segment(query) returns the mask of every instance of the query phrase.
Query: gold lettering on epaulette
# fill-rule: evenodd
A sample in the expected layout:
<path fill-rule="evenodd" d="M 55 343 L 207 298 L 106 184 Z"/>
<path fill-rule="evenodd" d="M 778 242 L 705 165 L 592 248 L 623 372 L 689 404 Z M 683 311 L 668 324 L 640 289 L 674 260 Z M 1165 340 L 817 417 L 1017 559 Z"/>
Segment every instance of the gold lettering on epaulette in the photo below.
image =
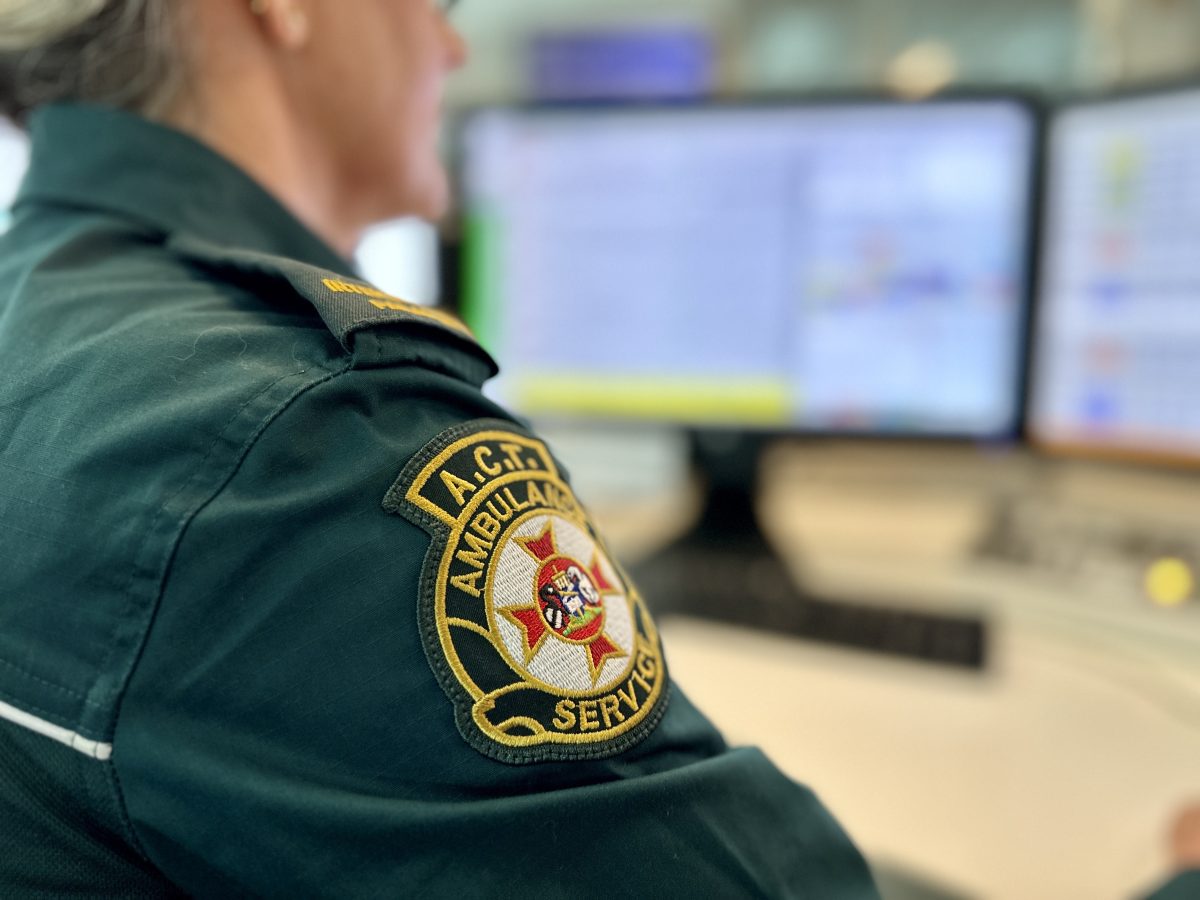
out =
<path fill-rule="evenodd" d="M 347 294 L 353 294 L 379 300 L 403 303 L 400 299 L 370 286 L 342 281 L 326 277 L 323 281 L 324 286 L 334 293 Z"/>
<path fill-rule="evenodd" d="M 455 316 L 438 309 L 432 309 L 410 302 L 367 285 L 326 277 L 321 283 L 331 292 L 337 294 L 349 294 L 363 297 L 369 300 L 370 305 L 381 311 L 403 312 L 438 323 L 473 338 L 472 334 L 465 324 Z"/>

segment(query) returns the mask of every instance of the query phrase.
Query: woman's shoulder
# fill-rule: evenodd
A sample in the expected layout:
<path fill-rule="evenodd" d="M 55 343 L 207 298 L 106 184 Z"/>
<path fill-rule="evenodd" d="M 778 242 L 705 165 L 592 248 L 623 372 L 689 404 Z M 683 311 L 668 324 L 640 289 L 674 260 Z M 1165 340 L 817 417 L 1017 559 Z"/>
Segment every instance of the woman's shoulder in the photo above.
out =
<path fill-rule="evenodd" d="M 174 246 L 174 237 L 110 217 L 73 214 L 58 220 L 44 215 L 21 221 L 0 240 L 0 307 L 11 320 L 3 325 L 6 332 L 36 333 L 51 341 L 72 342 L 84 335 L 109 334 L 108 350 L 122 346 L 121 334 L 135 346 L 160 334 L 182 335 L 194 328 L 208 329 L 220 321 L 248 326 L 257 315 L 284 314 L 271 320 L 273 326 L 301 325 L 305 309 L 292 290 L 271 290 L 276 285 L 235 271 L 207 265 Z M 286 313 L 294 313 L 295 322 L 288 322 Z"/>
<path fill-rule="evenodd" d="M 181 409 L 218 419 L 267 387 L 298 375 L 414 367 L 433 369 L 477 388 L 497 371 L 495 365 L 455 317 L 389 295 L 350 275 L 275 255 L 212 244 L 183 234 L 167 236 L 110 218 L 72 216 L 60 222 L 25 221 L 0 241 L 0 374 L 11 384 L 60 385 L 73 394 L 151 417 L 178 416 Z"/>

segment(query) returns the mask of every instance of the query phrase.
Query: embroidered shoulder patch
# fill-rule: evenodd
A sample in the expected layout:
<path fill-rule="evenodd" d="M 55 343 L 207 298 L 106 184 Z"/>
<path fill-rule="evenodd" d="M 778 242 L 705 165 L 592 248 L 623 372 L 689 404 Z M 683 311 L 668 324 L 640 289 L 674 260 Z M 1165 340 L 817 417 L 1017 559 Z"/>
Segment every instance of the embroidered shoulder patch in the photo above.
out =
<path fill-rule="evenodd" d="M 384 508 L 412 520 L 434 538 L 423 571 L 418 614 L 425 650 L 434 673 L 453 704 L 458 728 L 471 747 L 506 764 L 596 758 L 617 754 L 643 739 L 658 723 L 666 709 L 667 675 L 657 631 L 640 596 L 613 560 L 542 442 L 513 430 L 512 423 L 481 421 L 459 426 L 439 436 L 409 463 L 385 499 Z"/>

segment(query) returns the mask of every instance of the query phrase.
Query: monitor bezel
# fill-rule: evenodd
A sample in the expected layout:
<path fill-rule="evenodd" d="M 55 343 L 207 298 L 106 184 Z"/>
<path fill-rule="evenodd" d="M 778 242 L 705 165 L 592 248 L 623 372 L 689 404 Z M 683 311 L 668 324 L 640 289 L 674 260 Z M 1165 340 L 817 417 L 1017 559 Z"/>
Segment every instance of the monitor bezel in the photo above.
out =
<path fill-rule="evenodd" d="M 874 106 L 898 108 L 964 106 L 990 104 L 1011 106 L 1027 118 L 1031 131 L 1025 238 L 1022 242 L 1019 307 L 1016 334 L 1012 416 L 1003 427 L 989 433 L 951 430 L 895 431 L 807 427 L 802 422 L 782 426 L 727 422 L 704 423 L 685 419 L 612 414 L 521 413 L 542 422 L 672 427 L 691 431 L 754 435 L 763 438 L 795 438 L 824 441 L 849 441 L 873 444 L 921 445 L 970 444 L 985 447 L 1015 448 L 1026 445 L 1031 393 L 1032 336 L 1040 268 L 1041 231 L 1047 140 L 1047 103 L 1034 94 L 1025 90 L 960 87 L 927 97 L 909 98 L 884 91 L 864 91 L 804 93 L 776 92 L 733 97 L 721 96 L 681 100 L 627 100 L 519 101 L 476 104 L 462 108 L 448 120 L 450 175 L 455 200 L 447 231 L 456 259 L 454 309 L 463 315 L 462 284 L 467 280 L 464 219 L 467 209 L 465 183 L 464 134 L 478 117 L 498 112 L 549 116 L 590 111 L 619 114 L 631 112 L 688 112 L 700 115 L 710 111 L 813 109 Z"/>
<path fill-rule="evenodd" d="M 1143 446 L 1132 443 L 1104 444 L 1075 440 L 1051 438 L 1040 433 L 1036 419 L 1043 318 L 1050 303 L 1047 273 L 1049 249 L 1046 239 L 1052 215 L 1049 185 L 1053 177 L 1053 148 L 1062 116 L 1076 111 L 1195 94 L 1200 100 L 1200 73 L 1186 77 L 1113 87 L 1099 92 L 1075 94 L 1045 105 L 1043 110 L 1041 174 L 1042 186 L 1037 230 L 1040 237 L 1036 255 L 1038 262 L 1030 313 L 1029 339 L 1027 343 L 1027 380 L 1025 404 L 1024 441 L 1035 453 L 1047 458 L 1158 469 L 1200 470 L 1200 446 L 1195 453 L 1174 451 L 1161 447 Z"/>

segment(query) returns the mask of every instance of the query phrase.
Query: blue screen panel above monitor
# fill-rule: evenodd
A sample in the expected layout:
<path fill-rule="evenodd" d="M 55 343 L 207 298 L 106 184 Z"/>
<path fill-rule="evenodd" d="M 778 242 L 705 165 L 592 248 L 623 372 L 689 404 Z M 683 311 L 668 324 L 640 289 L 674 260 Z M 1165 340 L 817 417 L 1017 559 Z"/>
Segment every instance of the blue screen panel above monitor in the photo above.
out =
<path fill-rule="evenodd" d="M 663 24 L 656 25 L 546 31 L 535 36 L 530 49 L 530 86 L 534 96 L 544 101 L 644 99 L 674 100 L 709 96 L 717 82 L 718 58 L 717 41 L 707 30 L 696 26 Z"/>

